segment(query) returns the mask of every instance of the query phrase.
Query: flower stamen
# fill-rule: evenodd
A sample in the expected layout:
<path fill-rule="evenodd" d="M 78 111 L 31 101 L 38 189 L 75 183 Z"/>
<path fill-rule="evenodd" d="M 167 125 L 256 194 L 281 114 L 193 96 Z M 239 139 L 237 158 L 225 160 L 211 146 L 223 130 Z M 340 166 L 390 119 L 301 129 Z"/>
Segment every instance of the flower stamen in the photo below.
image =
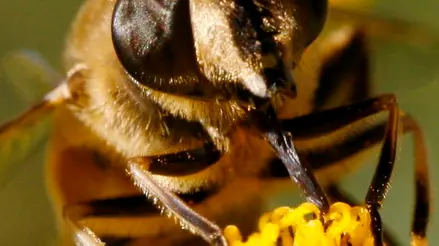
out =
<path fill-rule="evenodd" d="M 258 232 L 253 233 L 245 240 L 236 226 L 232 225 L 225 227 L 224 234 L 231 246 L 275 246 L 277 245 L 290 246 L 372 246 L 374 242 L 373 236 L 370 227 L 371 219 L 368 211 L 365 207 L 359 206 L 352 207 L 345 203 L 338 202 L 331 205 L 329 212 L 323 215 L 318 208 L 314 204 L 308 203 L 304 203 L 295 208 L 285 207 L 279 207 L 270 212 L 264 214 L 260 217 L 258 225 Z"/>

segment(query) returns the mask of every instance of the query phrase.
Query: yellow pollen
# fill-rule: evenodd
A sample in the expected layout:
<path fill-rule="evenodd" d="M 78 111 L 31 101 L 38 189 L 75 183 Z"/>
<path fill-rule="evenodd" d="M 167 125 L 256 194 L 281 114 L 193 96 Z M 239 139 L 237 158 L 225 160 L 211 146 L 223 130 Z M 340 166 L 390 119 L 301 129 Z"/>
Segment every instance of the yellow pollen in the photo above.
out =
<path fill-rule="evenodd" d="M 346 246 L 350 245 L 355 246 L 372 246 L 374 241 L 370 227 L 371 218 L 368 211 L 365 207 L 359 206 L 352 207 L 345 203 L 338 202 L 331 205 L 329 212 L 323 215 L 316 206 L 310 203 L 304 203 L 295 208 L 285 207 L 280 207 L 262 215 L 259 220 L 258 231 L 253 233 L 245 240 L 236 226 L 232 225 L 227 226 L 224 230 L 224 234 L 231 246 L 275 246 L 279 245 L 288 246 Z"/>

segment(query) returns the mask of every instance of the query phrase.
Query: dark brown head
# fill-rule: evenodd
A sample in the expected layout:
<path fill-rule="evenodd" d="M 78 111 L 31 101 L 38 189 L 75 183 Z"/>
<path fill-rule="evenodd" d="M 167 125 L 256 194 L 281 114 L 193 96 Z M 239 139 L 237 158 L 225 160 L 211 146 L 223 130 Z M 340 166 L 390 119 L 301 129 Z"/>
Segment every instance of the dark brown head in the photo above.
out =
<path fill-rule="evenodd" d="M 294 65 L 300 58 L 303 51 L 319 34 L 326 18 L 327 0 L 321 0 L 188 0 L 176 0 L 172 1 L 156 0 L 118 0 L 114 9 L 112 27 L 113 43 L 122 65 L 135 82 L 149 88 L 170 93 L 191 96 L 195 95 L 203 97 L 203 91 L 220 91 L 226 88 L 240 94 L 239 99 L 244 94 L 250 97 L 270 98 L 278 92 L 295 95 L 295 87 L 291 72 Z"/>

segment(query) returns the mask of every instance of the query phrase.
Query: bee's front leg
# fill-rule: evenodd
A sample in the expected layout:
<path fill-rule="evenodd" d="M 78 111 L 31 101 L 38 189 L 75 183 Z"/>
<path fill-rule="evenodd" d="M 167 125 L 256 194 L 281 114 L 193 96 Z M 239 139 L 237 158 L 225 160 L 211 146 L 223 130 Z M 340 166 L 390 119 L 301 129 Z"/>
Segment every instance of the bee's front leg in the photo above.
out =
<path fill-rule="evenodd" d="M 109 199 L 101 201 L 91 201 L 86 203 L 70 205 L 64 208 L 64 215 L 74 232 L 76 244 L 85 246 L 106 245 L 111 242 L 123 240 L 131 240 L 144 236 L 151 237 L 154 231 L 164 227 L 163 220 L 158 221 L 157 206 L 161 212 L 178 220 L 182 228 L 198 235 L 212 245 L 224 246 L 228 245 L 220 227 L 202 216 L 189 207 L 183 198 L 161 187 L 153 178 L 153 174 L 172 176 L 179 176 L 198 172 L 217 162 L 221 155 L 213 144 L 209 143 L 197 149 L 155 156 L 134 158 L 129 160 L 127 171 L 134 183 L 151 202 L 146 202 L 144 198 L 140 197 Z M 118 223 L 113 223 L 107 219 L 118 217 Z M 129 228 L 133 229 L 133 223 L 145 225 L 135 228 L 131 232 Z M 96 232 L 85 225 L 95 225 Z M 99 239 L 100 234 L 107 235 Z M 127 214 L 131 209 L 133 214 Z M 121 211 L 121 204 L 124 205 Z M 156 236 L 160 235 L 158 231 Z"/>
<path fill-rule="evenodd" d="M 223 246 L 228 245 L 220 227 L 202 216 L 189 207 L 186 203 L 174 194 L 160 186 L 152 177 L 152 173 L 172 175 L 184 174 L 190 171 L 192 172 L 199 171 L 213 164 L 219 159 L 220 155 L 219 151 L 211 144 L 206 144 L 204 147 L 193 150 L 180 152 L 176 153 L 150 157 L 142 157 L 131 159 L 128 166 L 128 171 L 134 182 L 143 192 L 150 199 L 165 213 L 177 218 L 182 227 L 200 236 L 206 241 L 213 245 Z"/>

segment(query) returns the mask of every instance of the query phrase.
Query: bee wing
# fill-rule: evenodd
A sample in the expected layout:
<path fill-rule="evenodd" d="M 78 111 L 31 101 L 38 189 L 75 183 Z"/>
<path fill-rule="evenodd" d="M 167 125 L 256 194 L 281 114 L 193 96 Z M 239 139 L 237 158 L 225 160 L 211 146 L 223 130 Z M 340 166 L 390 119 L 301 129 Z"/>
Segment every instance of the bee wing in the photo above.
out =
<path fill-rule="evenodd" d="M 56 82 L 61 81 L 61 76 L 46 63 L 38 54 L 28 51 L 12 52 L 1 60 L 0 69 L 5 81 L 4 85 L 9 87 L 19 93 L 24 104 L 35 103 L 26 111 L 14 119 L 0 125 L 0 188 L 7 182 L 6 177 L 10 178 L 15 171 L 22 166 L 17 164 L 23 163 L 25 158 L 44 140 L 48 133 L 50 121 L 48 115 L 69 96 L 67 84 L 63 82 L 56 86 Z"/>
<path fill-rule="evenodd" d="M 309 55 L 312 59 L 310 65 L 301 61 L 301 66 L 306 74 L 311 74 L 309 68 L 321 62 L 320 57 L 323 50 L 323 56 L 333 49 L 330 45 L 340 46 L 353 30 L 357 29 L 365 34 L 366 50 L 369 61 L 370 72 L 373 85 L 373 91 L 391 91 L 395 93 L 411 93 L 418 88 L 425 86 L 436 80 L 438 67 L 436 60 L 439 55 L 439 33 L 428 25 L 388 16 L 379 11 L 377 6 L 367 2 L 369 0 L 360 0 L 359 5 L 364 4 L 365 7 L 360 7 L 351 0 L 340 0 L 330 5 L 326 26 L 321 36 L 314 42 L 317 54 L 316 58 L 312 58 L 313 54 Z M 327 42 L 328 38 L 333 41 Z"/>
<path fill-rule="evenodd" d="M 6 86 L 10 86 L 19 96 L 20 100 L 27 104 L 33 103 L 41 99 L 43 95 L 54 88 L 64 77 L 54 69 L 39 53 L 29 50 L 20 50 L 9 53 L 1 59 L 0 66 L 0 71 L 6 82 Z"/>
<path fill-rule="evenodd" d="M 340 4 L 334 4 L 330 6 L 328 15 L 329 25 L 345 24 L 353 24 L 359 26 L 364 29 L 367 33 L 373 37 L 385 40 L 401 42 L 422 47 L 437 48 L 439 45 L 439 36 L 435 30 L 427 26 L 396 18 L 384 16 L 375 12 L 367 7 L 345 6 L 342 1 Z"/>

